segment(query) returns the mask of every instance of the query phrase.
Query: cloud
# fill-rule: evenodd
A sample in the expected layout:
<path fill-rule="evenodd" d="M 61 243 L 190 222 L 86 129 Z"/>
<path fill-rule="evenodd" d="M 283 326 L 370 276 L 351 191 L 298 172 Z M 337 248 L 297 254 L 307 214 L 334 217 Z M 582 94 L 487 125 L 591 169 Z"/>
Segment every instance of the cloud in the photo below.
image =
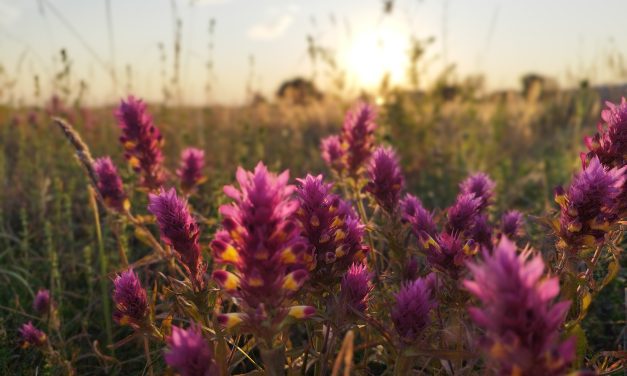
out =
<path fill-rule="evenodd" d="M 189 0 L 190 3 L 194 5 L 200 5 L 198 6 L 207 5 L 218 5 L 228 3 L 232 1 L 230 0 Z"/>
<path fill-rule="evenodd" d="M 254 25 L 248 30 L 248 34 L 249 38 L 259 40 L 270 40 L 275 39 L 283 35 L 287 30 L 293 21 L 293 16 L 289 14 L 284 14 L 268 22 L 262 23 Z"/>

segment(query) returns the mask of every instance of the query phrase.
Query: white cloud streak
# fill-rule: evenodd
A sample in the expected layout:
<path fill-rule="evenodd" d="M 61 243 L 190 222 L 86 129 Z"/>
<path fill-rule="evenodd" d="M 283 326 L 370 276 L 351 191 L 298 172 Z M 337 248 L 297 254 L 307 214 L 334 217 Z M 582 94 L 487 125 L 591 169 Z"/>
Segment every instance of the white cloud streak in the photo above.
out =
<path fill-rule="evenodd" d="M 252 26 L 248 31 L 248 37 L 255 40 L 272 40 L 281 37 L 287 30 L 293 22 L 293 16 L 289 14 L 284 14 L 268 22 L 260 23 Z"/>

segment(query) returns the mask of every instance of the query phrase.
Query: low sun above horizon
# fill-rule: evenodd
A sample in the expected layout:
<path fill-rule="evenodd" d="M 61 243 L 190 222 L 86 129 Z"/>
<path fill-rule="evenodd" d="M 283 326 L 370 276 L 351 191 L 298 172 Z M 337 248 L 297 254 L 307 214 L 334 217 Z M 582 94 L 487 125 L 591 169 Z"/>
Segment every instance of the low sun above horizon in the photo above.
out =
<path fill-rule="evenodd" d="M 402 84 L 405 80 L 408 61 L 409 41 L 407 35 L 396 29 L 386 27 L 373 30 L 365 30 L 358 34 L 346 49 L 344 56 L 344 63 L 349 75 L 349 80 L 361 88 L 372 89 L 380 85 L 383 79 L 387 74 L 390 84 Z"/>

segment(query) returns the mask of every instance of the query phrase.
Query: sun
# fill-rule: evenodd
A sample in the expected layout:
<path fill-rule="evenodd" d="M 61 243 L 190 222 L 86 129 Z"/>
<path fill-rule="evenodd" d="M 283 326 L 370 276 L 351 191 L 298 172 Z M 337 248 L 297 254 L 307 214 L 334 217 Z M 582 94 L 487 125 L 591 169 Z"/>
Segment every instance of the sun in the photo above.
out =
<path fill-rule="evenodd" d="M 345 61 L 348 77 L 359 86 L 363 88 L 374 88 L 378 86 L 385 75 L 389 75 L 390 84 L 399 84 L 404 81 L 408 62 L 409 38 L 401 32 L 388 28 L 382 29 L 365 31 L 357 36 L 354 41 L 346 50 Z"/>

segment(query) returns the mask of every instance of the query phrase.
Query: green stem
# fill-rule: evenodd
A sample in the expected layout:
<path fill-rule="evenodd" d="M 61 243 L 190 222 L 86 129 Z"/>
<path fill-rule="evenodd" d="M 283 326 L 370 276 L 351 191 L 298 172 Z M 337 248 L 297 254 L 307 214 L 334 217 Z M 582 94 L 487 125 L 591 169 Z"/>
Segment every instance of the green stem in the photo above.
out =
<path fill-rule="evenodd" d="M 154 376 L 153 368 L 152 363 L 153 363 L 151 357 L 150 352 L 149 339 L 146 337 L 143 338 L 144 351 L 146 359 L 146 363 L 148 368 L 148 372 L 150 376 Z"/>
<path fill-rule="evenodd" d="M 583 278 L 586 283 L 588 284 L 593 272 L 597 262 L 601 255 L 602 247 L 603 246 L 597 246 L 594 253 L 592 258 L 586 270 Z M 583 295 L 584 290 L 583 285 L 580 285 L 577 290 L 577 294 Z"/>
<path fill-rule="evenodd" d="M 355 197 L 357 203 L 359 214 L 364 225 L 368 226 L 369 222 L 366 213 L 357 184 L 357 183 L 353 186 Z M 366 226 L 366 234 L 370 248 L 371 256 L 373 260 L 373 264 L 375 265 L 375 270 L 378 278 L 379 272 L 378 274 L 379 270 L 377 262 L 376 251 L 374 246 L 374 242 L 371 233 Z"/>
<path fill-rule="evenodd" d="M 261 348 L 260 351 L 261 357 L 264 363 L 264 369 L 267 376 L 285 376 L 285 349 L 284 345 L 279 345 L 278 347 L 272 348 Z"/>
<path fill-rule="evenodd" d="M 126 222 L 117 222 L 111 221 L 111 227 L 113 228 L 117 243 L 121 266 L 126 269 L 129 265 L 127 256 L 126 251 L 127 242 L 125 233 L 126 229 Z"/>
<path fill-rule="evenodd" d="M 320 368 L 319 369 L 320 372 L 319 375 L 325 375 L 328 360 L 329 348 L 330 347 L 328 341 L 329 341 L 330 329 L 330 325 L 331 324 L 327 323 L 321 351 L 322 352 Z"/>
<path fill-rule="evenodd" d="M 88 186 L 91 206 L 94 216 L 94 221 L 98 246 L 100 270 L 100 280 L 101 294 L 103 305 L 103 312 L 105 323 L 105 328 L 107 336 L 107 342 L 111 349 L 111 354 L 114 351 L 112 347 L 113 341 L 111 317 L 111 308 L 109 298 L 107 280 L 108 261 L 105 252 L 97 203 L 94 190 L 91 186 Z"/>
<path fill-rule="evenodd" d="M 409 370 L 410 370 L 413 365 L 412 362 L 413 358 L 403 355 L 402 351 L 400 351 L 397 357 L 395 366 L 394 371 L 394 375 L 397 376 L 402 376 L 410 374 Z"/>

